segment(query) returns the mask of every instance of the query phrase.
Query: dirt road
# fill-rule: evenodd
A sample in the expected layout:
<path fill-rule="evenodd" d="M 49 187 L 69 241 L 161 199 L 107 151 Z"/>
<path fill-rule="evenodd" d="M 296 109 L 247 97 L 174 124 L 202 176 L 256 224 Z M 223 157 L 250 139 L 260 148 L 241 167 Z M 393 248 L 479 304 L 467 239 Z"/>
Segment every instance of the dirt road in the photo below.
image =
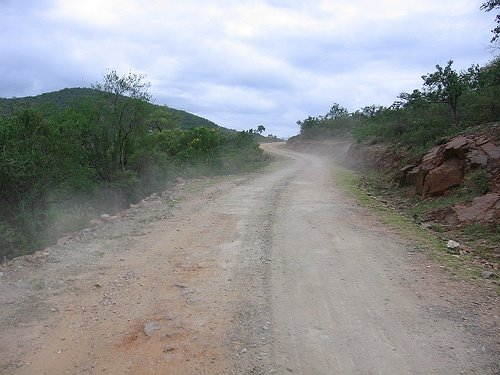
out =
<path fill-rule="evenodd" d="M 291 151 L 278 144 L 264 146 L 280 159 L 262 173 L 247 176 L 186 182 L 169 191 L 149 198 L 107 222 L 72 235 L 36 256 L 23 257 L 2 267 L 0 281 L 0 373 L 5 374 L 430 374 L 498 374 L 498 306 L 496 297 L 472 284 L 452 281 L 439 264 L 428 260 L 416 244 L 397 237 L 369 212 L 341 192 L 332 179 L 330 159 Z"/>

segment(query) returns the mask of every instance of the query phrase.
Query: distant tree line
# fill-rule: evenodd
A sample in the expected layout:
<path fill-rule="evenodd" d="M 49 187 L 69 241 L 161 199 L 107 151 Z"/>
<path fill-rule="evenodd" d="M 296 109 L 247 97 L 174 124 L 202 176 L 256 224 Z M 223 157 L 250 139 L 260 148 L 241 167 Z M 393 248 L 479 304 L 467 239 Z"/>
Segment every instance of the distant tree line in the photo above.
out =
<path fill-rule="evenodd" d="M 320 138 L 328 136 L 353 136 L 357 141 L 384 142 L 396 143 L 406 147 L 414 153 L 418 153 L 431 146 L 444 137 L 455 134 L 469 127 L 500 120 L 500 58 L 496 58 L 484 66 L 473 65 L 465 71 L 457 71 L 453 69 L 453 61 L 449 61 L 444 67 L 437 65 L 434 72 L 422 76 L 423 82 L 422 88 L 414 90 L 410 93 L 401 93 L 396 101 L 388 107 L 375 105 L 367 106 L 351 113 L 336 102 L 326 115 L 308 118 L 297 122 L 300 127 L 301 136 L 305 138 Z"/>
<path fill-rule="evenodd" d="M 254 169 L 266 163 L 266 158 L 256 142 L 254 132 L 232 132 L 216 127 L 181 128 L 179 113 L 164 107 L 152 106 L 149 85 L 144 76 L 132 73 L 121 76 L 114 71 L 108 71 L 101 82 L 94 85 L 94 94 L 80 99 L 62 108 L 48 104 L 36 107 L 28 106 L 0 117 L 0 256 L 9 258 L 38 250 L 55 239 L 62 233 L 76 230 L 88 224 L 89 220 L 108 210 L 115 210 L 146 195 L 164 188 L 178 176 L 186 177 L 236 172 Z M 264 130 L 259 127 L 256 132 Z"/>

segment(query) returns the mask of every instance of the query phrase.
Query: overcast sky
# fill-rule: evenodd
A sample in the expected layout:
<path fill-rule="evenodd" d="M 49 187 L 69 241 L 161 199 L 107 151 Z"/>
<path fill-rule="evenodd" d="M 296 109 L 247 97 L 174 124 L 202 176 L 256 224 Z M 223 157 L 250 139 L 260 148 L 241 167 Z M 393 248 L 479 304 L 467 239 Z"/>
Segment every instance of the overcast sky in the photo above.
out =
<path fill-rule="evenodd" d="M 105 69 L 115 69 L 121 73 L 134 72 L 147 74 L 155 102 L 194 113 L 229 128 L 246 129 L 264 124 L 268 133 L 290 136 L 298 132 L 296 120 L 327 113 L 334 101 L 352 111 L 371 104 L 390 105 L 402 91 L 408 92 L 421 87 L 421 75 L 433 71 L 436 64 L 444 65 L 452 58 L 456 69 L 464 69 L 475 63 L 484 64 L 493 58 L 489 45 L 495 14 L 479 11 L 482 1 L 468 0 L 256 0 L 0 0 L 0 97 L 28 96 L 70 87 L 87 87 L 100 80 Z"/>

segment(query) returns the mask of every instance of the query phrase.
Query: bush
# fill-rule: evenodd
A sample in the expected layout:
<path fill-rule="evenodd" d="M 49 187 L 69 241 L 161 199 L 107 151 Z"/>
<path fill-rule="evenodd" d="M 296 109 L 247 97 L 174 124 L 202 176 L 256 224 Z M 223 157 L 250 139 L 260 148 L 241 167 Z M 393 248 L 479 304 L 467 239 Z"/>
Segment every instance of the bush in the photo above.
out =
<path fill-rule="evenodd" d="M 484 168 L 480 168 L 471 172 L 468 177 L 468 182 L 469 180 L 468 186 L 473 193 L 481 195 L 486 194 L 490 189 L 490 185 L 488 172 Z"/>

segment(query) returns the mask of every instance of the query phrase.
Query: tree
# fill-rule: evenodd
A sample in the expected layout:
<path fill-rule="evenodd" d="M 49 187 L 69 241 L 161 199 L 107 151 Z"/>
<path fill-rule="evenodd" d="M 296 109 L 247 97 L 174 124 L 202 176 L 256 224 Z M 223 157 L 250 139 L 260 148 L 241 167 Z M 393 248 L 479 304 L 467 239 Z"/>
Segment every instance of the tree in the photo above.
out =
<path fill-rule="evenodd" d="M 370 106 L 366 106 L 361 109 L 362 110 L 357 110 L 355 113 L 356 116 L 362 116 L 366 118 L 370 118 L 374 117 L 384 109 L 384 106 L 371 105 Z"/>
<path fill-rule="evenodd" d="M 103 75 L 103 82 L 92 85 L 92 88 L 104 92 L 106 101 L 106 107 L 104 108 L 105 116 L 110 122 L 110 124 L 114 129 L 114 149 L 113 151 L 119 170 L 124 173 L 127 162 L 129 151 L 131 144 L 131 137 L 134 132 L 145 131 L 145 119 L 151 97 L 148 91 L 150 83 L 144 81 L 145 75 L 130 72 L 120 77 L 115 70 L 111 70 Z"/>
<path fill-rule="evenodd" d="M 334 103 L 327 114 L 324 117 L 325 120 L 331 120 L 348 117 L 350 115 L 349 114 L 348 110 L 337 103 Z"/>
<path fill-rule="evenodd" d="M 150 128 L 150 130 L 155 130 L 159 131 L 177 129 L 175 128 L 180 128 L 180 116 L 171 112 L 166 106 L 162 106 L 157 108 L 154 112 L 152 112 L 148 120 Z"/>
<path fill-rule="evenodd" d="M 0 198 L 0 206 L 16 206 L 23 202 L 30 210 L 45 206 L 46 194 L 56 189 L 60 184 L 85 171 L 81 149 L 78 144 L 79 136 L 71 127 L 64 126 L 65 124 L 56 122 L 40 111 L 33 109 L 25 109 L 4 120 L 0 125 L 0 190 L 3 194 Z"/>
<path fill-rule="evenodd" d="M 263 125 L 257 125 L 259 126 L 255 129 L 252 128 L 247 131 L 250 134 L 262 134 L 265 130 L 265 126 Z"/>
<path fill-rule="evenodd" d="M 481 5 L 480 9 L 486 11 L 486 12 L 490 12 L 491 10 L 500 8 L 500 0 L 489 0 Z M 499 39 L 500 35 L 500 14 L 496 14 L 495 21 L 497 25 L 494 29 L 490 30 L 493 34 L 493 36 L 491 40 L 492 43 L 497 41 Z"/>
<path fill-rule="evenodd" d="M 218 129 L 211 129 L 203 127 L 198 127 L 184 131 L 185 139 L 187 141 L 186 152 L 189 157 L 192 161 L 196 161 L 211 167 L 219 153 L 224 142 L 224 140 Z"/>
<path fill-rule="evenodd" d="M 437 64 L 436 67 L 437 71 L 423 76 L 425 92 L 425 97 L 432 102 L 439 103 L 447 103 L 453 112 L 453 120 L 456 127 L 458 124 L 458 101 L 460 97 L 467 89 L 467 84 L 464 75 L 458 73 L 452 69 L 453 60 L 450 60 L 444 68 Z"/>
<path fill-rule="evenodd" d="M 321 127 L 321 120 L 316 117 L 308 116 L 308 118 L 304 120 L 301 120 L 297 121 L 297 125 L 299 125 L 302 134 L 306 132 L 309 129 L 317 128 Z"/>
<path fill-rule="evenodd" d="M 37 249 L 45 240 L 44 230 L 50 224 L 47 215 L 48 200 L 60 191 L 83 186 L 90 172 L 85 163 L 85 154 L 80 145 L 80 132 L 68 122 L 61 122 L 38 109 L 29 108 L 16 112 L 10 117 L 0 117 L 0 256 L 13 256 Z"/>
<path fill-rule="evenodd" d="M 420 109 L 427 105 L 428 105 L 428 99 L 424 93 L 417 89 L 413 89 L 412 93 L 401 93 L 397 98 L 401 100 L 396 102 L 390 108 L 396 110 L 401 108 L 412 109 Z"/>

